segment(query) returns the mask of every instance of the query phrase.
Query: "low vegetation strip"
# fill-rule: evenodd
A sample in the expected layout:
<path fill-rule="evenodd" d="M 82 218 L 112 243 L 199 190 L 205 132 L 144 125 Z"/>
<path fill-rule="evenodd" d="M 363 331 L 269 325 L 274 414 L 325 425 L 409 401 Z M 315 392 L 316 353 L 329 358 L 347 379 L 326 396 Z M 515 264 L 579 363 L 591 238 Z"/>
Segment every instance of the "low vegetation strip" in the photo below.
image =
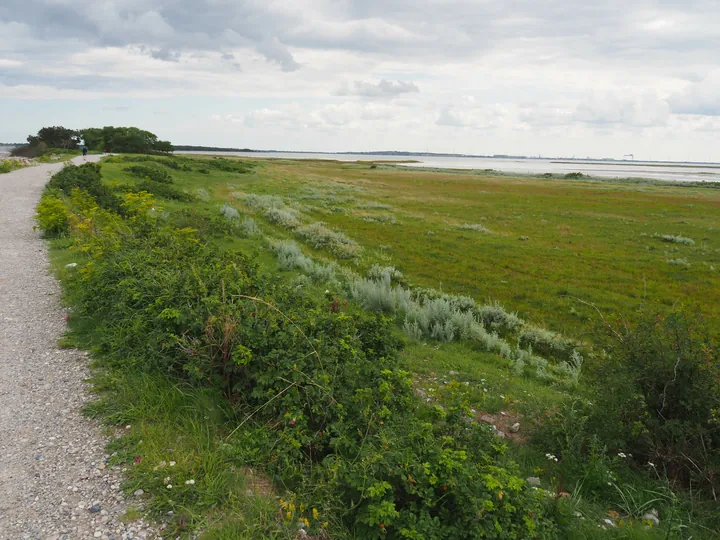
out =
<path fill-rule="evenodd" d="M 583 343 L 545 329 L 500 306 L 411 284 L 414 266 L 364 242 L 358 256 L 345 260 L 328 245 L 333 237 L 368 239 L 365 227 L 394 234 L 417 218 L 399 203 L 390 205 L 398 222 L 368 222 L 362 198 L 374 195 L 367 182 L 361 187 L 333 181 L 279 196 L 267 182 L 275 163 L 124 155 L 99 168 L 69 168 L 51 182 L 38 210 L 38 222 L 57 248 L 59 261 L 76 263 L 61 271 L 73 310 L 71 341 L 94 348 L 98 363 L 97 383 L 105 398 L 90 410 L 112 424 L 132 427 L 113 446 L 115 459 L 129 470 L 128 492 L 143 491 L 155 515 L 171 519 L 167 534 L 190 535 L 205 530 L 208 538 L 283 538 L 308 535 L 320 538 L 714 538 L 719 528 L 715 498 L 720 460 L 718 349 L 706 327 L 682 313 L 658 314 L 649 308 L 633 314 L 635 323 L 598 316 L 599 329 Z M 508 242 L 499 223 L 486 235 L 478 228 L 458 229 L 462 223 L 488 222 L 477 214 L 450 220 L 437 236 L 457 235 L 464 242 Z M 140 177 L 123 168 L 142 161 L 142 166 L 169 170 L 171 184 Z M 188 201 L 141 190 L 141 182 L 164 186 L 193 197 Z M 280 209 L 297 220 L 292 227 L 267 211 Z M 321 219 L 323 230 L 316 235 L 298 232 Z M 694 246 L 667 246 L 665 256 Z M 439 253 L 427 248 L 426 260 L 431 266 Z"/>
<path fill-rule="evenodd" d="M 553 538 L 555 527 L 548 513 L 549 499 L 525 483 L 488 426 L 468 422 L 464 406 L 428 406 L 414 394 L 411 377 L 398 360 L 399 343 L 385 318 L 355 309 L 339 310 L 311 293 L 302 293 L 258 271 L 257 265 L 244 255 L 219 249 L 190 229 L 179 229 L 164 223 L 157 203 L 147 192 L 109 196 L 96 166 L 67 167 L 51 181 L 39 209 L 38 221 L 47 235 L 69 233 L 78 266 L 65 280 L 75 316 L 90 328 L 105 369 L 163 375 L 189 386 L 215 390 L 231 405 L 236 419 L 242 418 L 225 437 L 226 466 L 262 468 L 283 490 L 283 523 L 297 531 L 298 523 L 309 534 L 359 538 Z M 191 489 L 175 490 L 172 510 L 193 504 L 197 491 L 209 488 L 196 481 Z"/>

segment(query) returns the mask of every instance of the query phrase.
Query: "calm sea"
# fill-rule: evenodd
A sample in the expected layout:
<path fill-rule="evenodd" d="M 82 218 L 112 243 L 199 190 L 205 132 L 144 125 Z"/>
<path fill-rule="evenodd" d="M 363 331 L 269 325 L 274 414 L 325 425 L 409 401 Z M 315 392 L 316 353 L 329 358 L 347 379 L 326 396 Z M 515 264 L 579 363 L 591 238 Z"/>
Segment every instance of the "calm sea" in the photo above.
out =
<path fill-rule="evenodd" d="M 282 152 L 272 153 L 254 152 L 250 153 L 238 152 L 181 152 L 188 154 L 206 154 L 227 155 L 260 158 L 291 159 L 299 160 L 308 159 L 322 159 L 342 161 L 402 161 L 413 160 L 419 162 L 404 164 L 409 167 L 422 167 L 477 170 L 491 169 L 503 172 L 525 174 L 563 174 L 578 172 L 592 176 L 608 178 L 644 178 L 677 181 L 720 181 L 720 164 L 653 163 L 639 162 L 570 161 L 542 159 L 509 159 L 459 157 L 414 156 L 347 154 L 286 153 Z"/>

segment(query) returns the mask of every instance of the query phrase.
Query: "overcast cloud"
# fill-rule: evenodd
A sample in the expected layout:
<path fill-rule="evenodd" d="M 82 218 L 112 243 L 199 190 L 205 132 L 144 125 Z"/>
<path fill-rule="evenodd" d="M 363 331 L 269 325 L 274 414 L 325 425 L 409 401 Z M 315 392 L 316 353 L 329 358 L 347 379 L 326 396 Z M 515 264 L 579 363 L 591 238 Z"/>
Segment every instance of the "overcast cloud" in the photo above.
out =
<path fill-rule="evenodd" d="M 568 0 L 85 0 L 2 0 L 0 7 L 0 140 L 20 140 L 47 123 L 72 126 L 136 124 L 176 143 L 286 149 L 329 150 L 399 149 L 494 154 L 618 157 L 632 152 L 637 158 L 720 161 L 716 145 L 720 120 L 720 3 L 715 0 L 604 1 Z"/>

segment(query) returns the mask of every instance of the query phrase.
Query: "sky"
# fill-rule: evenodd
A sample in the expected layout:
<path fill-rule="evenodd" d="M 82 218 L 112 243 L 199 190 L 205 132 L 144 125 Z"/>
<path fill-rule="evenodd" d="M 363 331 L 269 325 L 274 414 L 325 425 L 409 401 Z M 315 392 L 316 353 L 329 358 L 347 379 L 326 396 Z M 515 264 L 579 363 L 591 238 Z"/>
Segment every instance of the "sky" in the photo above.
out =
<path fill-rule="evenodd" d="M 710 0 L 313 0 L 4 0 L 0 1 L 0 142 L 18 142 L 47 124 L 73 128 L 136 125 L 174 143 L 287 150 L 332 151 L 406 150 L 456 153 L 596 157 L 697 161 L 720 161 L 720 1 Z"/>

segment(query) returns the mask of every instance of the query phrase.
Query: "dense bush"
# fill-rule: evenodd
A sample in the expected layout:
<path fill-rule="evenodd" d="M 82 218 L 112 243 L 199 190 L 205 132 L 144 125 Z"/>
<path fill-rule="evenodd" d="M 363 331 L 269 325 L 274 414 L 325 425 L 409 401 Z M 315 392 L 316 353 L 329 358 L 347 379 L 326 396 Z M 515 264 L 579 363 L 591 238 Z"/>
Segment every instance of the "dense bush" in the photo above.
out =
<path fill-rule="evenodd" d="M 138 183 L 134 186 L 127 186 L 125 189 L 132 192 L 147 192 L 166 199 L 187 202 L 191 202 L 196 200 L 195 196 L 185 191 L 182 191 L 170 185 L 147 180 Z"/>
<path fill-rule="evenodd" d="M 204 164 L 212 168 L 228 172 L 232 172 L 244 174 L 252 171 L 253 167 L 252 163 L 224 158 L 215 158 L 203 161 Z"/>
<path fill-rule="evenodd" d="M 592 446 L 604 448 L 612 456 L 621 453 L 641 468 L 653 468 L 673 480 L 700 490 L 717 491 L 720 486 L 720 349 L 710 338 L 710 333 L 695 320 L 684 313 L 673 313 L 667 316 L 648 315 L 633 329 L 621 331 L 608 331 L 603 338 L 606 356 L 592 363 L 593 392 L 589 402 L 576 402 L 570 405 L 545 426 L 543 436 L 548 447 L 572 459 L 584 459 Z"/>
<path fill-rule="evenodd" d="M 710 338 L 710 333 L 697 321 L 684 313 L 673 313 L 667 316 L 649 315 L 633 329 L 622 334 L 612 334 L 606 345 L 608 356 L 596 371 L 597 392 L 592 422 L 609 447 L 632 453 L 637 460 L 665 467 L 671 477 L 707 487 L 720 488 L 720 349 Z"/>
<path fill-rule="evenodd" d="M 68 212 L 65 205 L 55 191 L 49 191 L 44 194 L 37 207 L 35 218 L 40 229 L 46 237 L 56 237 L 68 232 L 69 228 Z"/>
<path fill-rule="evenodd" d="M 108 363 L 122 369 L 157 371 L 198 385 L 219 388 L 246 418 L 226 444 L 229 452 L 244 464 L 262 466 L 288 489 L 296 491 L 299 504 L 286 505 L 290 520 L 306 519 L 308 533 L 320 532 L 320 521 L 312 521 L 311 507 L 331 517 L 339 533 L 358 538 L 553 538 L 553 524 L 547 519 L 541 494 L 526 487 L 504 455 L 505 447 L 486 427 L 467 422 L 467 409 L 460 403 L 430 410 L 415 396 L 409 374 L 403 371 L 396 354 L 400 343 L 392 332 L 390 320 L 360 311 L 345 312 L 327 304 L 327 300 L 259 273 L 256 264 L 245 255 L 225 251 L 204 243 L 192 229 L 178 229 L 157 218 L 156 203 L 146 194 L 126 194 L 122 203 L 126 219 L 98 207 L 88 208 L 94 199 L 74 194 L 73 208 L 84 206 L 80 216 L 70 218 L 76 250 L 93 256 L 69 281 L 78 315 L 98 324 L 97 342 Z"/>
<path fill-rule="evenodd" d="M 173 183 L 173 178 L 167 171 L 154 167 L 139 165 L 134 165 L 123 169 L 123 170 L 138 178 L 147 179 L 151 181 L 169 184 Z"/>
<path fill-rule="evenodd" d="M 121 200 L 112 190 L 102 183 L 101 176 L 101 168 L 99 164 L 95 163 L 88 163 L 78 166 L 71 164 L 66 164 L 61 171 L 55 174 L 51 179 L 47 185 L 48 189 L 55 189 L 60 191 L 66 196 L 70 196 L 73 189 L 77 188 L 86 192 L 95 199 L 98 205 L 102 208 L 118 212 L 121 212 Z"/>

